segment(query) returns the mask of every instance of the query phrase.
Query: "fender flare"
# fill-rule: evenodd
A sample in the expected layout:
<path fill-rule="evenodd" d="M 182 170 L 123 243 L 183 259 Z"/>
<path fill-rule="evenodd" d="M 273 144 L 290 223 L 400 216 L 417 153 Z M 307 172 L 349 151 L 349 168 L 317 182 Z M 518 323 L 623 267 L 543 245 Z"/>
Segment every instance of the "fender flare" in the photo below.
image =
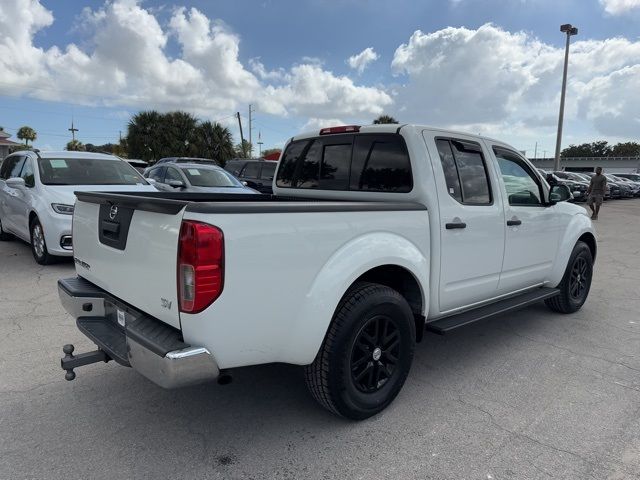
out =
<path fill-rule="evenodd" d="M 316 276 L 307 293 L 303 307 L 292 324 L 291 334 L 286 340 L 286 344 L 282 346 L 282 353 L 291 363 L 302 364 L 310 364 L 314 359 L 321 346 L 338 304 L 351 285 L 365 273 L 376 267 L 391 265 L 403 268 L 413 275 L 419 285 L 422 296 L 423 313 L 428 309 L 429 301 L 428 283 L 429 279 L 429 252 L 422 252 L 414 243 L 402 236 L 388 232 L 370 232 L 365 235 L 352 239 L 333 254 Z"/>
<path fill-rule="evenodd" d="M 583 235 L 590 234 L 597 240 L 597 236 L 589 219 L 586 215 L 579 214 L 574 216 L 566 229 L 563 237 L 558 245 L 557 253 L 555 258 L 554 265 L 549 277 L 549 282 L 550 286 L 556 287 L 562 280 L 571 254 L 576 244 Z"/>

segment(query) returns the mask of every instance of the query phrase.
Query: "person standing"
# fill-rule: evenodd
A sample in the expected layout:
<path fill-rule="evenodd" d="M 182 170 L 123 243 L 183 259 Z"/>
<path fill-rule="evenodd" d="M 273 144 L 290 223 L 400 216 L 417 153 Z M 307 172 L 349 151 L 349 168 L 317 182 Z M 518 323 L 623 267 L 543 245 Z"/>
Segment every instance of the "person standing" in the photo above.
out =
<path fill-rule="evenodd" d="M 598 216 L 605 194 L 607 182 L 606 178 L 602 173 L 602 167 L 597 167 L 595 171 L 597 173 L 591 179 L 590 184 L 587 190 L 588 200 L 588 204 L 592 212 L 591 218 L 594 220 L 598 220 Z"/>

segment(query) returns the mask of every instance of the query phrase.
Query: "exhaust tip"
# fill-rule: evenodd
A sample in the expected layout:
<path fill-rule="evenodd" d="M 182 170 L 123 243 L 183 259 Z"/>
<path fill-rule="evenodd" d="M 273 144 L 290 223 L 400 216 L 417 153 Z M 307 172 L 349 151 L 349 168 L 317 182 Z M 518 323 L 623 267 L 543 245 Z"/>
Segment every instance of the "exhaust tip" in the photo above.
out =
<path fill-rule="evenodd" d="M 226 373 L 222 373 L 218 378 L 217 381 L 219 385 L 227 385 L 233 382 L 233 377 L 230 375 Z"/>

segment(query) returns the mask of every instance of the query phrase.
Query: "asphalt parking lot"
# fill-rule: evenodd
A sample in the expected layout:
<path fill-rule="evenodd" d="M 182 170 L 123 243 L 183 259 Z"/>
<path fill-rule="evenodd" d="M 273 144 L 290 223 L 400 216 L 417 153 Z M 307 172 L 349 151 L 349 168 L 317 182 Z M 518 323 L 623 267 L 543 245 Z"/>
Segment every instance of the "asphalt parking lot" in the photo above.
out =
<path fill-rule="evenodd" d="M 78 352 L 93 348 L 59 304 L 55 280 L 75 273 L 71 262 L 41 268 L 33 261 L 28 245 L 15 241 L 0 244 L 0 479 L 220 478 L 291 479 L 307 478 L 400 479 L 636 479 L 640 476 L 640 240 L 640 200 L 606 202 L 597 223 L 599 251 L 591 294 L 583 310 L 569 317 L 553 314 L 542 305 L 475 325 L 443 338 L 429 333 L 418 347 L 410 376 L 396 401 L 381 415 L 359 423 L 339 419 L 318 407 L 307 393 L 299 367 L 273 365 L 237 370 L 230 386 L 206 385 L 166 392 L 132 371 L 110 363 L 80 368 L 76 381 L 66 382 L 59 366 L 63 343 L 75 343 Z"/>

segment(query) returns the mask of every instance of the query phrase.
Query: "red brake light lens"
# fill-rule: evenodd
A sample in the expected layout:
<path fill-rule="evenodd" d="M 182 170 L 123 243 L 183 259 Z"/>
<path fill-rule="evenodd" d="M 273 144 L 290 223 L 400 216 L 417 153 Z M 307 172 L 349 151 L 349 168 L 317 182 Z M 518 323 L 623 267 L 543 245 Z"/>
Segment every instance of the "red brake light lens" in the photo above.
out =
<path fill-rule="evenodd" d="M 324 128 L 320 130 L 320 135 L 334 134 L 345 133 L 354 133 L 359 132 L 361 126 L 353 125 L 344 126 Z"/>
<path fill-rule="evenodd" d="M 199 313 L 214 302 L 222 293 L 224 281 L 224 236 L 222 231 L 217 227 L 197 221 L 184 220 L 181 226 L 178 249 L 178 292 L 180 311 L 188 313 Z"/>

